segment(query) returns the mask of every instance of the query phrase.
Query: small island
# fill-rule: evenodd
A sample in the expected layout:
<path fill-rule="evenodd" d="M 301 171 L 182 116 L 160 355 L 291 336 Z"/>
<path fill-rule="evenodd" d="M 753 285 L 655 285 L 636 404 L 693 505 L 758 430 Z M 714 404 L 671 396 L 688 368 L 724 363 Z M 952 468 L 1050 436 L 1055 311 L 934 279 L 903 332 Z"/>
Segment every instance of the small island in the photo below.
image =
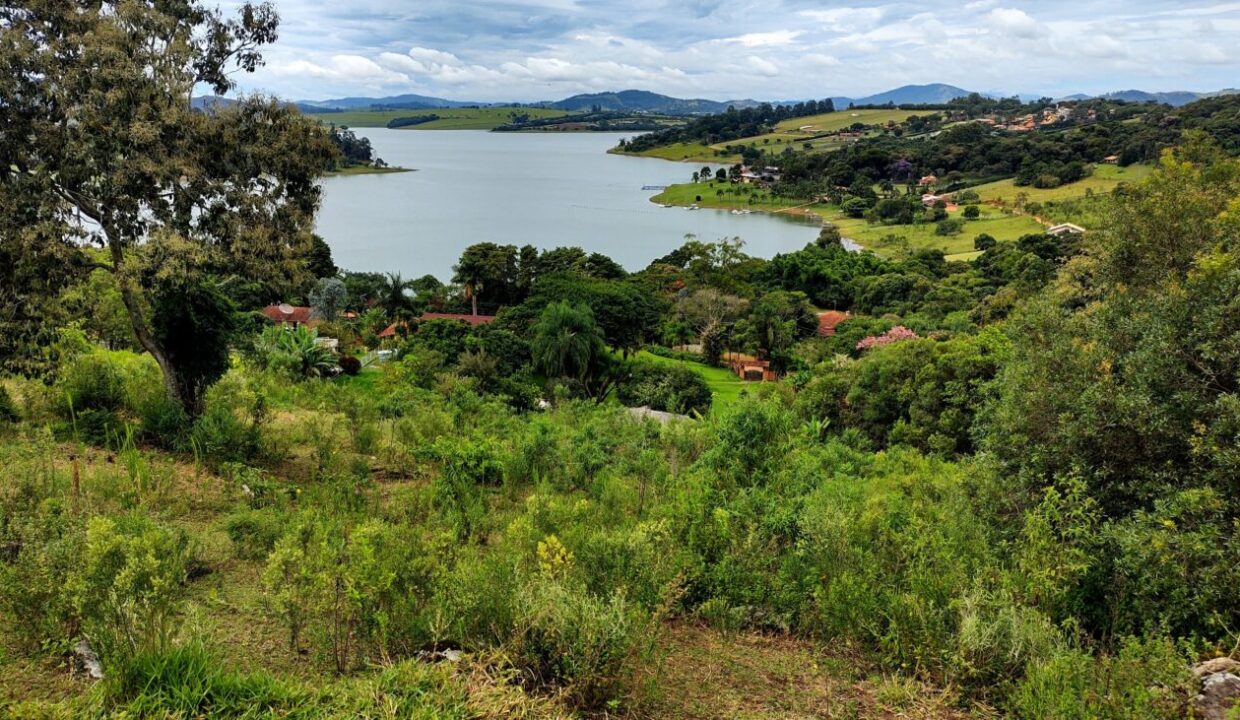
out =
<path fill-rule="evenodd" d="M 329 133 L 329 137 L 339 152 L 327 168 L 326 176 L 337 176 L 398 173 L 411 171 L 412 169 L 389 165 L 383 160 L 374 155 L 370 139 L 358 136 L 347 126 L 338 126 L 332 125 Z"/>

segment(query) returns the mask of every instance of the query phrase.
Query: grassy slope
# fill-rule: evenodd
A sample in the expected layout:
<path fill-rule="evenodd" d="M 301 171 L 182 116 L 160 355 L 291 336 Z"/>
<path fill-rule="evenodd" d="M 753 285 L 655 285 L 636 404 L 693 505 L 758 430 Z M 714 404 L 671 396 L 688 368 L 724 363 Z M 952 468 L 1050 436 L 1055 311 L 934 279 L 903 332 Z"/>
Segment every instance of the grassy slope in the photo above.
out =
<path fill-rule="evenodd" d="M 678 360 L 655 355 L 642 350 L 638 355 L 639 359 L 657 364 L 672 365 L 682 365 L 701 375 L 711 390 L 715 407 L 721 407 L 736 402 L 740 397 L 746 386 L 751 384 L 741 380 L 729 370 L 699 363 Z"/>
<path fill-rule="evenodd" d="M 385 127 L 391 119 L 437 114 L 441 119 L 419 125 L 407 126 L 407 129 L 429 130 L 438 129 L 478 129 L 489 130 L 506 123 L 511 112 L 525 113 L 534 118 L 559 117 L 569 114 L 563 111 L 541 108 L 494 107 L 490 108 L 470 108 L 383 110 L 363 110 L 329 113 L 316 113 L 311 115 L 325 123 L 332 123 L 356 128 L 371 127 Z"/>
<path fill-rule="evenodd" d="M 1024 235 L 1041 232 L 1043 226 L 1027 215 L 1005 215 L 996 211 L 988 211 L 979 220 L 967 221 L 963 232 L 952 236 L 937 236 L 935 224 L 888 226 L 836 215 L 828 219 L 839 227 L 843 235 L 880 254 L 887 254 L 897 250 L 901 244 L 887 240 L 889 236 L 895 235 L 908 241 L 909 246 L 914 249 L 929 248 L 941 250 L 953 259 L 966 259 L 953 256 L 975 252 L 973 242 L 977 235 L 986 233 L 1001 241 L 1014 240 Z M 959 217 L 958 213 L 952 213 L 953 218 Z"/>
<path fill-rule="evenodd" d="M 897 251 L 901 245 L 887 240 L 892 235 L 904 238 L 912 249 L 927 248 L 939 249 L 954 259 L 968 259 L 962 256 L 974 253 L 973 241 L 978 234 L 987 233 L 1001 241 L 1014 240 L 1026 234 L 1039 232 L 1043 226 L 1027 215 L 1008 215 L 996 209 L 985 209 L 980 219 L 967 222 L 962 233 L 952 236 L 935 235 L 936 224 L 889 226 L 846 217 L 834 206 L 823 204 L 806 205 L 801 201 L 777 198 L 762 190 L 745 193 L 729 183 L 707 183 L 689 183 L 674 185 L 652 198 L 652 202 L 682 206 L 696 204 L 704 208 L 740 209 L 816 216 L 839 227 L 843 235 L 880 254 L 889 254 Z M 717 195 L 722 188 L 724 195 Z"/>
<path fill-rule="evenodd" d="M 729 153 L 721 154 L 727 145 L 772 146 L 776 149 L 783 145 L 790 144 L 800 149 L 806 141 L 811 142 L 814 150 L 829 151 L 839 148 L 839 142 L 830 138 L 810 139 L 818 135 L 836 132 L 859 122 L 869 125 L 881 125 L 890 122 L 901 122 L 913 116 L 931 114 L 926 111 L 884 110 L 854 110 L 790 119 L 778 123 L 772 132 L 757 136 L 708 146 L 697 143 L 677 143 L 656 148 L 636 154 L 640 156 L 679 161 L 733 164 L 740 161 L 740 155 Z M 804 132 L 799 128 L 809 126 Z"/>
<path fill-rule="evenodd" d="M 699 143 L 677 143 L 663 146 L 639 153 L 624 153 L 637 156 L 668 160 L 672 161 L 695 162 L 717 165 L 723 164 L 731 165 L 740 161 L 740 156 L 736 154 L 723 152 L 720 147 L 703 145 Z"/>
<path fill-rule="evenodd" d="M 1137 182 L 1148 176 L 1153 168 L 1146 165 L 1136 165 L 1125 168 L 1109 165 L 1098 165 L 1091 176 L 1072 184 L 1050 189 L 1040 189 L 1029 187 L 1017 187 L 1012 179 L 1005 180 L 974 187 L 984 201 L 1010 205 L 1014 203 L 1017 195 L 1025 193 L 1028 202 L 1038 202 L 1059 201 L 1083 197 L 1091 191 L 1096 194 L 1109 192 L 1123 182 Z"/>

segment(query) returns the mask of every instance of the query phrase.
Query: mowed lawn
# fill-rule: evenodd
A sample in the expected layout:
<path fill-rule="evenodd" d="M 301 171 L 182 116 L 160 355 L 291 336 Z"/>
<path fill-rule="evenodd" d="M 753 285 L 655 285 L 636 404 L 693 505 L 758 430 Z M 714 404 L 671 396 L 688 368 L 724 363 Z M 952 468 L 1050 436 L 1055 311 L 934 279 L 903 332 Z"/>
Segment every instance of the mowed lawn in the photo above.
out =
<path fill-rule="evenodd" d="M 744 389 L 748 386 L 757 384 L 740 380 L 736 375 L 726 368 L 714 367 L 701 363 L 662 357 L 643 350 L 636 355 L 640 360 L 662 365 L 680 365 L 688 368 L 702 377 L 711 390 L 713 402 L 712 407 L 719 408 L 729 405 L 738 401 Z"/>
<path fill-rule="evenodd" d="M 528 114 L 531 119 L 561 117 L 569 114 L 564 111 L 544 108 L 509 107 L 370 110 L 316 113 L 310 114 L 322 122 L 357 128 L 372 127 L 386 127 L 387 123 L 395 118 L 418 117 L 432 114 L 440 116 L 438 120 L 402 128 L 423 130 L 446 129 L 458 129 L 489 130 L 509 122 L 511 113 Z"/>
<path fill-rule="evenodd" d="M 722 182 L 713 181 L 708 183 L 686 183 L 673 185 L 652 198 L 652 202 L 682 206 L 697 205 L 704 208 L 731 209 L 751 209 L 757 211 L 775 212 L 805 205 L 805 201 L 775 197 L 765 190 L 756 189 L 751 193 L 743 191 L 752 186 L 743 186 L 726 181 Z M 713 165 L 711 169 L 716 169 L 720 165 Z"/>
<path fill-rule="evenodd" d="M 1055 188 L 1041 189 L 1025 186 L 1016 186 L 1013 178 L 978 186 L 973 188 L 985 202 L 996 202 L 1008 205 L 1014 204 L 1018 195 L 1024 193 L 1028 202 L 1036 202 L 1041 203 L 1074 199 L 1086 196 L 1091 191 L 1095 194 L 1106 194 L 1122 183 L 1135 183 L 1147 177 L 1154 170 L 1150 165 L 1134 165 L 1124 168 L 1111 165 L 1097 165 L 1092 175 L 1077 182 Z"/>
<path fill-rule="evenodd" d="M 741 158 L 738 154 L 727 152 L 718 147 L 714 147 L 697 143 L 674 143 L 638 153 L 625 153 L 640 156 L 682 162 L 688 162 L 730 166 L 740 162 Z"/>
<path fill-rule="evenodd" d="M 1027 215 L 1008 215 L 995 211 L 987 211 L 978 219 L 965 222 L 963 231 L 957 235 L 943 236 L 936 234 L 937 224 L 894 225 L 872 224 L 864 220 L 835 216 L 827 219 L 838 226 L 843 236 L 851 239 L 880 255 L 894 254 L 906 245 L 910 250 L 928 249 L 939 249 L 951 259 L 968 259 L 975 252 L 974 241 L 978 235 L 985 233 L 1000 241 L 1016 240 L 1025 235 L 1039 233 L 1045 230 L 1043 226 Z M 958 212 L 950 214 L 953 219 L 961 217 Z"/>

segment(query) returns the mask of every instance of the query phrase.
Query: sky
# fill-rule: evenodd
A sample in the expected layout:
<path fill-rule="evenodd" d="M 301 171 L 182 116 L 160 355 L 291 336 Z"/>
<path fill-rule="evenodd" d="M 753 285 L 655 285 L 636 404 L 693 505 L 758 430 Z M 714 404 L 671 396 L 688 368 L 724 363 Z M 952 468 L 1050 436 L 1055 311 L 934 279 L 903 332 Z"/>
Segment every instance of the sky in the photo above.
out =
<path fill-rule="evenodd" d="M 472 102 L 553 100 L 581 92 L 642 89 L 683 97 L 778 100 L 867 95 L 907 84 L 942 82 L 981 92 L 1058 96 L 1129 89 L 1210 91 L 1240 85 L 1240 2 L 1124 0 L 958 0 L 951 2 L 815 2 L 802 0 L 274 0 L 282 19 L 279 41 L 266 52 L 267 65 L 257 73 L 237 78 L 242 92 L 265 92 L 293 100 L 414 93 Z M 221 7 L 237 6 L 241 0 L 224 0 Z"/>

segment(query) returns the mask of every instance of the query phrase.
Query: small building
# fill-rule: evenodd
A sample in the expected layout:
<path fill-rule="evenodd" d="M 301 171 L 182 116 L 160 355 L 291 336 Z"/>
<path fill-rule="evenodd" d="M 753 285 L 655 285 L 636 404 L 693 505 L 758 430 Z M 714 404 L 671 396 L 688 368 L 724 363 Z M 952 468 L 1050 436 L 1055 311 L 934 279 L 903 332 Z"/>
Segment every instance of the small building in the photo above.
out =
<path fill-rule="evenodd" d="M 921 202 L 926 207 L 932 207 L 941 201 L 946 205 L 949 199 L 949 196 L 943 195 L 938 195 L 931 193 L 927 193 L 922 195 Z"/>
<path fill-rule="evenodd" d="M 921 178 L 918 184 L 922 187 L 928 187 L 933 186 L 938 184 L 939 179 L 935 175 L 931 174 Z"/>
<path fill-rule="evenodd" d="M 780 179 L 780 169 L 775 167 L 755 168 L 750 168 L 746 166 L 741 166 L 738 180 L 745 184 L 778 182 Z"/>
<path fill-rule="evenodd" d="M 1104 158 L 1103 161 L 1106 164 L 1117 165 L 1120 159 L 1118 155 L 1111 155 Z"/>
<path fill-rule="evenodd" d="M 771 369 L 770 362 L 745 354 L 729 352 L 725 354 L 724 358 L 732 372 L 736 374 L 741 380 L 754 382 L 771 381 L 777 381 L 779 377 L 778 373 Z"/>
<path fill-rule="evenodd" d="M 836 329 L 840 324 L 851 317 L 851 313 L 843 311 L 831 310 L 819 313 L 818 318 L 819 322 L 817 334 L 821 337 L 830 337 L 835 335 Z"/>
<path fill-rule="evenodd" d="M 1047 229 L 1046 233 L 1055 236 L 1059 236 L 1067 234 L 1078 235 L 1087 233 L 1085 229 L 1077 225 L 1069 223 L 1058 224 Z"/>
<path fill-rule="evenodd" d="M 431 320 L 455 320 L 465 322 L 475 327 L 493 322 L 497 316 L 448 313 L 439 313 L 429 312 L 419 316 L 419 322 Z M 407 323 L 393 323 L 378 334 L 379 339 L 391 338 L 397 336 L 398 326 L 407 326 Z"/>
<path fill-rule="evenodd" d="M 263 308 L 260 312 L 274 323 L 284 327 L 295 328 L 303 326 L 310 328 L 317 326 L 321 320 L 313 316 L 313 311 L 311 307 L 303 306 L 296 306 L 283 303 L 276 305 L 271 305 Z"/>

